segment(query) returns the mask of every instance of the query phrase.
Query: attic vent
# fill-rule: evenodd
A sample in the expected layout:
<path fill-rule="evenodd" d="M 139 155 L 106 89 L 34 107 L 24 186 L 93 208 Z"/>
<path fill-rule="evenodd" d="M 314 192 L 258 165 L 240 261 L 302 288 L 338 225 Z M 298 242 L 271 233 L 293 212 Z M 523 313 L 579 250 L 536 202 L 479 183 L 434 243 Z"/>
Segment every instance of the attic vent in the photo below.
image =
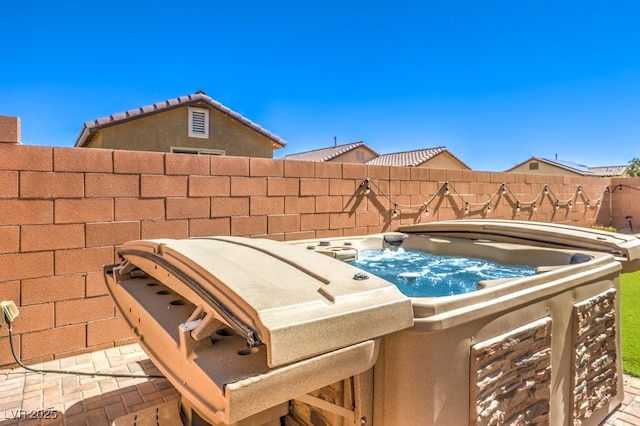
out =
<path fill-rule="evenodd" d="M 207 109 L 195 108 L 189 108 L 189 122 L 188 137 L 209 138 L 209 112 Z"/>

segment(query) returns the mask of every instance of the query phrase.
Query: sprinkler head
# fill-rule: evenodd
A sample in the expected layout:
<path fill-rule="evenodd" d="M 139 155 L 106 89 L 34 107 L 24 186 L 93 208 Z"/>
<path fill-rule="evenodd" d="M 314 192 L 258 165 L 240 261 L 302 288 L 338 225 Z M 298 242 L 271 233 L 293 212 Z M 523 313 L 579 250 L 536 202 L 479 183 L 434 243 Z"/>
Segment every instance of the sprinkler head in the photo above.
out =
<path fill-rule="evenodd" d="M 633 216 L 629 215 L 628 215 L 624 217 L 626 218 L 624 219 L 628 220 L 628 221 L 630 228 L 631 232 L 634 232 L 632 222 Z"/>

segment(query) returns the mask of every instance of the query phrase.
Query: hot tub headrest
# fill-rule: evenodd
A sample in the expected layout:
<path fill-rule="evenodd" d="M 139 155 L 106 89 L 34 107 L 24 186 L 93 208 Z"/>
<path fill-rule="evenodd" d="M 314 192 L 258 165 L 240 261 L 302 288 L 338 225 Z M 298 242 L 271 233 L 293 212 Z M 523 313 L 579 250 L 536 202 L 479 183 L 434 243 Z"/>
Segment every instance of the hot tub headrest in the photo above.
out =
<path fill-rule="evenodd" d="M 384 234 L 383 238 L 385 245 L 391 247 L 395 248 L 400 247 L 406 236 L 401 234 Z"/>
<path fill-rule="evenodd" d="M 587 262 L 593 259 L 593 256 L 581 253 L 576 253 L 574 254 L 573 254 L 570 260 L 570 264 L 578 264 Z"/>

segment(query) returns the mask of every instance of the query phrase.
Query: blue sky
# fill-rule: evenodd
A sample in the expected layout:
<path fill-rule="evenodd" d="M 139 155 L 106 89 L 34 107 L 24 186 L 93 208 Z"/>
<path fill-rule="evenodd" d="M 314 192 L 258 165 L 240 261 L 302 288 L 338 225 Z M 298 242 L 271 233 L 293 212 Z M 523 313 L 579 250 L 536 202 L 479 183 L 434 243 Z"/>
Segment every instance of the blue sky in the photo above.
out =
<path fill-rule="evenodd" d="M 86 121 L 203 90 L 211 97 L 286 140 L 287 148 L 277 151 L 275 157 L 333 145 L 335 136 L 339 144 L 362 141 L 380 153 L 444 146 L 475 170 L 503 171 L 533 156 L 568 160 L 592 166 L 626 164 L 640 153 L 640 2 L 594 1 L 378 1 L 268 2 L 260 1 L 228 2 L 206 1 L 190 3 L 160 1 L 59 2 L 30 1 L 3 4 L 0 31 L 0 114 L 21 117 L 23 144 L 72 146 Z"/>

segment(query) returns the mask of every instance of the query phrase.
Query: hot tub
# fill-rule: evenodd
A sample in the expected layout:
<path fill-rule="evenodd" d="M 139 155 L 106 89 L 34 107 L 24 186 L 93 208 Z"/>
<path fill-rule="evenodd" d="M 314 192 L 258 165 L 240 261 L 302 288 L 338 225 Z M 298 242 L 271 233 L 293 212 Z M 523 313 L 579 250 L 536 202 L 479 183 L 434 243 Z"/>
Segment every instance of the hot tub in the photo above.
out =
<path fill-rule="evenodd" d="M 633 237 L 573 227 L 529 222 L 479 220 L 439 222 L 401 227 L 395 232 L 364 236 L 288 242 L 232 237 L 127 242 L 119 252 L 123 262 L 105 267 L 105 279 L 117 306 L 150 357 L 181 393 L 185 424 L 201 418 L 212 424 L 284 424 L 427 425 L 476 424 L 599 424 L 623 399 L 619 327 L 619 275 L 622 268 L 635 269 L 640 253 L 640 241 Z M 390 283 L 349 264 L 364 250 L 423 250 L 435 254 L 477 257 L 505 264 L 535 266 L 536 275 L 480 282 L 477 291 L 445 297 L 407 297 Z"/>

